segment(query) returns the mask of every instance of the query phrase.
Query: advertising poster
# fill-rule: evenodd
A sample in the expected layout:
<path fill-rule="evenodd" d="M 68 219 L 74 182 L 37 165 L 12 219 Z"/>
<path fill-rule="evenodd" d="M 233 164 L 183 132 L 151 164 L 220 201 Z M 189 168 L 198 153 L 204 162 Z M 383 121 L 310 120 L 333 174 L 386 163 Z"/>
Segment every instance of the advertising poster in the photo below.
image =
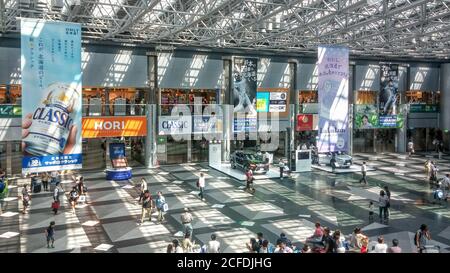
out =
<path fill-rule="evenodd" d="M 319 152 L 348 151 L 349 147 L 348 138 L 349 140 L 348 123 L 348 88 L 349 66 L 349 51 L 347 47 L 319 46 L 318 51 L 318 92 L 320 108 L 319 113 L 319 131 L 318 148 Z"/>
<path fill-rule="evenodd" d="M 109 146 L 110 159 L 112 160 L 115 159 L 123 158 L 126 156 L 125 153 L 125 144 L 123 143 L 110 143 Z"/>
<path fill-rule="evenodd" d="M 313 122 L 314 124 L 313 114 L 300 114 L 298 115 L 297 116 L 297 122 L 296 131 L 312 131 L 313 129 Z"/>
<path fill-rule="evenodd" d="M 223 124 L 222 117 L 215 116 L 215 115 L 206 116 L 202 115 L 204 116 L 193 116 L 193 133 L 196 134 L 207 134 L 222 133 L 223 129 Z"/>
<path fill-rule="evenodd" d="M 271 92 L 270 95 L 269 112 L 273 113 L 274 112 L 286 112 L 287 108 L 287 92 Z"/>
<path fill-rule="evenodd" d="M 256 132 L 257 128 L 257 118 L 255 117 L 250 117 L 246 118 L 235 118 L 234 121 L 233 132 L 237 133 L 244 132 Z"/>
<path fill-rule="evenodd" d="M 258 59 L 254 58 L 235 58 L 234 62 L 233 81 L 234 110 L 234 113 L 246 113 L 256 115 L 256 101 L 257 79 L 257 63 Z"/>
<path fill-rule="evenodd" d="M 192 117 L 190 116 L 159 116 L 159 133 L 165 135 L 190 135 L 192 132 Z"/>
<path fill-rule="evenodd" d="M 398 113 L 396 112 L 399 99 L 398 89 L 399 79 L 398 74 L 399 72 L 398 65 L 390 64 L 384 64 L 380 66 L 380 80 L 381 78 L 380 88 L 381 88 L 379 96 L 379 112 L 380 116 L 385 115 L 394 115 Z"/>
<path fill-rule="evenodd" d="M 66 170 L 82 168 L 81 118 L 82 114 L 81 107 L 82 102 L 81 91 L 82 80 L 81 63 L 81 28 L 79 24 L 21 18 L 21 55 L 22 89 L 22 142 L 23 150 L 22 169 L 23 173 L 59 170 Z"/>
<path fill-rule="evenodd" d="M 113 116 L 109 117 L 82 117 L 82 138 L 92 138 L 115 137 L 124 137 L 147 136 L 147 117 L 143 116 L 130 116 L 126 117 Z"/>
<path fill-rule="evenodd" d="M 266 113 L 269 112 L 269 108 L 270 94 L 269 92 L 258 92 L 257 95 L 257 106 L 256 108 L 257 112 L 262 112 Z"/>
<path fill-rule="evenodd" d="M 378 110 L 376 106 L 377 105 L 356 105 L 355 108 L 354 120 L 354 124 L 356 129 L 373 129 L 378 127 Z"/>
<path fill-rule="evenodd" d="M 382 128 L 396 128 L 397 126 L 397 115 L 384 115 L 379 117 L 379 127 Z"/>

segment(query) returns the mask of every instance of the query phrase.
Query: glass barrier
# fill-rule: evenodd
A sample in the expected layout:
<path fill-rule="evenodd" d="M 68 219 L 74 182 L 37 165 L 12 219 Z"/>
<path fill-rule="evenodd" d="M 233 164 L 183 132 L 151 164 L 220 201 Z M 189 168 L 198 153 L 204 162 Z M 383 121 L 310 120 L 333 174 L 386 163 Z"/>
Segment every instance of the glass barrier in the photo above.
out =
<path fill-rule="evenodd" d="M 83 116 L 141 116 L 146 115 L 146 104 L 83 104 L 82 109 L 83 107 Z"/>

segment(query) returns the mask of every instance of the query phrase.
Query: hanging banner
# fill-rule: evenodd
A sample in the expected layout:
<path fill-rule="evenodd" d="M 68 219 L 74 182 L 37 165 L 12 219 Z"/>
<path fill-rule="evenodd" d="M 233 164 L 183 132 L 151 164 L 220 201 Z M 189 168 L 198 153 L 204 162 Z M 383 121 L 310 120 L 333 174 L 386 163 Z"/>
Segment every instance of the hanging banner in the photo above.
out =
<path fill-rule="evenodd" d="M 393 115 L 397 114 L 397 108 L 399 100 L 398 88 L 399 80 L 398 74 L 399 72 L 398 65 L 392 64 L 384 64 L 380 66 L 381 75 L 380 76 L 381 81 L 380 86 L 381 90 L 379 96 L 379 110 L 380 118 L 384 115 Z"/>
<path fill-rule="evenodd" d="M 349 49 L 344 47 L 319 46 L 318 51 L 318 92 L 320 108 L 319 113 L 319 133 L 318 148 L 319 152 L 348 151 L 349 147 L 348 138 L 349 138 L 348 125 L 349 121 L 348 116 L 348 88 L 349 66 Z"/>
<path fill-rule="evenodd" d="M 68 170 L 82 168 L 81 119 L 81 106 L 82 102 L 81 93 L 82 76 L 81 67 L 81 28 L 79 24 L 21 18 L 21 56 L 22 90 L 22 120 L 23 124 L 22 143 L 24 154 L 22 162 L 22 173 L 58 170 Z"/>
<path fill-rule="evenodd" d="M 241 113 L 256 114 L 256 102 L 257 80 L 257 58 L 235 58 L 234 63 L 234 70 L 233 74 L 234 78 L 233 84 L 234 106 L 234 113 Z"/>

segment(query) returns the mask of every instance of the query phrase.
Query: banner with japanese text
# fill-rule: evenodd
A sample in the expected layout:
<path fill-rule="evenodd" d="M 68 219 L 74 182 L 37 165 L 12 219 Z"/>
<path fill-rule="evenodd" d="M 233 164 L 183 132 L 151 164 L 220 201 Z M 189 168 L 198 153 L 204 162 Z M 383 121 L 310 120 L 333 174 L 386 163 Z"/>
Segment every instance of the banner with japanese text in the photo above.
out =
<path fill-rule="evenodd" d="M 68 170 L 82 168 L 81 107 L 82 102 L 81 91 L 82 82 L 81 61 L 81 24 L 22 18 L 20 22 L 21 30 L 22 113 L 22 144 L 23 150 L 22 173 L 39 172 L 57 170 Z"/>
<path fill-rule="evenodd" d="M 319 46 L 318 51 L 318 94 L 320 107 L 319 114 L 319 133 L 318 148 L 319 152 L 333 152 L 338 151 L 345 152 L 349 150 L 349 134 L 348 129 L 349 119 L 348 90 L 349 68 L 349 51 L 347 47 L 329 46 Z"/>

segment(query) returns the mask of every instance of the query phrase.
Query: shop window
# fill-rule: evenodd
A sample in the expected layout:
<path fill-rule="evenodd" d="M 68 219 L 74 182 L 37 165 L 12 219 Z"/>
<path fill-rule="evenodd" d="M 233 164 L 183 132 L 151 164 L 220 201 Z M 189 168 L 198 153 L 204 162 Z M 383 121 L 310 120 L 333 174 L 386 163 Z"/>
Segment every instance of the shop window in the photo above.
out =
<path fill-rule="evenodd" d="M 366 91 L 358 90 L 360 91 L 356 91 L 356 104 L 362 105 L 366 105 L 368 104 L 375 105 L 377 102 L 378 91 Z"/>
<path fill-rule="evenodd" d="M 21 86 L 19 85 L 8 85 L 10 86 L 4 85 L 0 85 L 0 104 L 21 104 Z"/>
<path fill-rule="evenodd" d="M 440 91 L 432 92 L 426 92 L 414 90 L 409 90 L 411 91 L 406 91 L 406 99 L 407 103 L 412 104 L 423 104 L 434 105 L 439 104 L 440 100 Z"/>

